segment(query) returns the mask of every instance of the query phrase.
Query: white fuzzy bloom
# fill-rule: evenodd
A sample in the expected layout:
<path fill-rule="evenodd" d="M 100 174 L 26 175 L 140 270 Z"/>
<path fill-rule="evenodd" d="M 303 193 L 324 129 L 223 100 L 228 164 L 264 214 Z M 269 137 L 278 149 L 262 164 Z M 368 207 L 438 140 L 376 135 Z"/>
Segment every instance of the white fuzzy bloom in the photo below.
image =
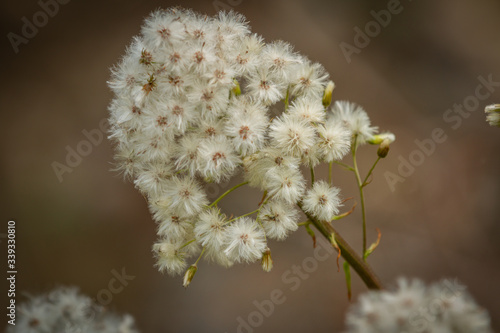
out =
<path fill-rule="evenodd" d="M 455 281 L 443 280 L 428 287 L 421 281 L 416 279 L 409 281 L 405 279 L 398 279 L 398 290 L 371 291 L 361 295 L 357 303 L 351 307 L 346 317 L 347 333 L 393 333 L 406 332 L 410 333 L 425 332 L 436 333 L 449 332 L 493 333 L 487 311 L 478 306 L 466 291 L 466 288 Z"/>
<path fill-rule="evenodd" d="M 145 38 L 144 39 L 145 45 L 151 48 L 157 48 L 166 44 L 170 45 L 179 43 L 185 36 L 185 30 L 183 25 L 179 18 L 180 17 L 171 11 L 158 10 L 150 14 L 149 18 L 145 22 L 145 24 L 142 28 L 142 34 Z"/>
<path fill-rule="evenodd" d="M 349 152 L 351 144 L 351 132 L 340 122 L 335 119 L 330 119 L 323 125 L 319 125 L 317 129 L 318 135 L 319 136 L 317 145 L 319 153 L 326 162 L 331 162 L 335 160 L 340 160 Z"/>
<path fill-rule="evenodd" d="M 291 205 L 283 201 L 277 200 L 271 200 L 260 209 L 259 218 L 263 225 L 267 236 L 270 238 L 278 240 L 283 240 L 292 232 L 298 229 L 297 220 L 298 213 Z"/>
<path fill-rule="evenodd" d="M 227 229 L 226 240 L 226 248 L 224 252 L 231 261 L 240 262 L 246 262 L 250 263 L 261 259 L 263 252 L 266 250 L 267 246 L 265 239 L 265 233 L 255 220 L 245 217 L 243 217 L 232 223 L 230 225 Z"/>
<path fill-rule="evenodd" d="M 292 115 L 304 120 L 305 121 L 311 123 L 316 123 L 323 122 L 326 116 L 325 110 L 322 104 L 322 100 L 315 97 L 304 96 L 306 97 L 300 97 L 295 100 L 290 107 L 289 110 L 290 115 Z"/>
<path fill-rule="evenodd" d="M 268 172 L 278 172 L 289 169 L 299 170 L 300 163 L 300 159 L 286 154 L 281 150 L 269 147 L 263 149 L 259 152 L 245 158 L 243 162 L 245 170 L 245 179 L 250 182 L 250 185 L 254 187 L 259 187 L 266 191 L 267 188 L 265 177 Z"/>
<path fill-rule="evenodd" d="M 256 34 L 252 34 L 252 35 L 245 37 L 240 44 L 238 51 L 234 59 L 235 64 L 234 67 L 238 74 L 242 75 L 250 73 L 256 70 L 256 69 L 260 64 L 260 53 L 263 46 L 264 45 L 262 37 Z"/>
<path fill-rule="evenodd" d="M 286 202 L 290 204 L 294 204 L 299 201 L 304 193 L 305 180 L 299 170 L 288 168 L 273 168 L 266 173 L 264 182 L 269 195 Z"/>
<path fill-rule="evenodd" d="M 151 194 L 152 195 L 161 195 L 164 191 L 168 180 L 173 174 L 172 165 L 158 161 L 154 163 L 148 163 L 147 165 L 143 165 L 144 170 L 141 170 L 139 176 L 135 179 L 134 183 L 137 188 L 145 195 Z"/>
<path fill-rule="evenodd" d="M 201 141 L 198 151 L 199 152 L 198 167 L 201 174 L 208 180 L 213 180 L 216 182 L 220 182 L 221 180 L 225 180 L 231 177 L 241 161 L 235 153 L 230 141 L 226 137 L 221 135 L 205 139 Z"/>
<path fill-rule="evenodd" d="M 178 170 L 186 170 L 193 177 L 197 171 L 198 161 L 198 149 L 202 139 L 198 134 L 194 133 L 190 133 L 190 134 L 183 136 L 179 141 L 176 147 L 175 158 L 175 165 Z"/>
<path fill-rule="evenodd" d="M 315 129 L 311 125 L 301 118 L 289 114 L 285 114 L 279 118 L 274 119 L 270 126 L 270 136 L 273 140 L 274 144 L 280 149 L 291 155 L 299 157 L 303 154 L 303 152 L 314 145 L 316 137 Z"/>
<path fill-rule="evenodd" d="M 192 216 L 197 214 L 208 202 L 205 192 L 201 188 L 194 178 L 186 177 L 179 177 L 175 176 L 168 180 L 164 195 L 161 199 L 174 213 L 184 216 Z"/>
<path fill-rule="evenodd" d="M 277 41 L 266 45 L 262 52 L 262 65 L 269 69 L 272 74 L 279 80 L 288 84 L 289 81 L 296 69 L 296 66 L 302 62 L 300 56 L 293 51 L 293 48 L 290 44 L 283 41 Z"/>
<path fill-rule="evenodd" d="M 213 207 L 203 211 L 199 214 L 194 232 L 197 239 L 201 246 L 205 246 L 219 250 L 223 247 L 225 240 L 225 230 L 227 226 L 226 221 L 226 216 L 220 212 L 218 208 Z"/>
<path fill-rule="evenodd" d="M 28 300 L 23 302 L 16 307 L 19 314 L 15 321 L 15 325 L 7 325 L 6 333 L 29 333 L 52 332 L 68 332 L 68 328 L 75 332 L 110 333 L 108 332 L 125 333 L 136 333 L 139 331 L 135 328 L 134 319 L 129 315 L 118 315 L 110 312 L 91 300 L 90 297 L 80 294 L 77 288 L 73 287 L 60 287 L 50 292 L 35 296 L 30 296 Z"/>
<path fill-rule="evenodd" d="M 153 245 L 153 252 L 157 260 L 156 266 L 157 266 L 160 272 L 166 272 L 171 275 L 177 275 L 182 273 L 185 269 L 187 265 L 185 258 L 187 253 L 185 252 L 185 248 L 181 249 L 182 243 L 173 241 L 168 239 L 163 239 Z"/>
<path fill-rule="evenodd" d="M 327 84 L 328 79 L 328 75 L 322 65 L 318 63 L 311 63 L 307 60 L 304 60 L 302 65 L 298 66 L 297 70 L 294 72 L 292 80 L 292 94 L 299 96 L 322 97 L 324 91 Z"/>
<path fill-rule="evenodd" d="M 206 248 L 206 254 L 207 258 L 227 267 L 233 264 L 229 259 L 224 252 L 226 239 L 226 230 L 228 226 L 225 215 L 220 213 L 220 210 L 216 208 L 212 208 L 203 211 L 198 215 L 196 226 L 194 231 L 196 238 L 200 245 Z"/>
<path fill-rule="evenodd" d="M 232 138 L 232 142 L 236 150 L 243 156 L 254 153 L 262 148 L 265 142 L 268 123 L 268 119 L 264 112 L 257 111 L 250 108 L 245 108 L 238 110 L 234 110 L 227 121 L 226 130 L 227 135 Z"/>
<path fill-rule="evenodd" d="M 315 182 L 312 188 L 308 191 L 303 200 L 303 206 L 306 212 L 321 220 L 331 221 L 332 217 L 339 212 L 340 200 L 338 195 L 340 191 L 338 188 L 330 186 L 327 182 L 320 180 Z"/>
<path fill-rule="evenodd" d="M 378 127 L 372 127 L 370 120 L 365 110 L 360 106 L 354 103 L 349 102 L 345 101 L 336 101 L 334 105 L 332 110 L 334 118 L 343 123 L 351 132 L 353 136 L 357 136 L 357 141 L 360 145 L 371 139 L 376 132 Z"/>
<path fill-rule="evenodd" d="M 188 234 L 192 231 L 193 225 L 190 219 L 186 217 L 177 215 L 173 212 L 160 206 L 158 210 L 155 210 L 153 204 L 151 208 L 153 216 L 158 223 L 158 228 L 157 232 L 158 236 L 165 238 L 174 239 L 182 239 L 186 238 Z"/>
<path fill-rule="evenodd" d="M 286 87 L 284 83 L 275 76 L 269 70 L 260 68 L 255 72 L 251 73 L 248 79 L 247 89 L 249 90 L 249 94 L 256 99 L 261 102 L 265 104 L 273 104 L 284 98 L 285 92 Z"/>

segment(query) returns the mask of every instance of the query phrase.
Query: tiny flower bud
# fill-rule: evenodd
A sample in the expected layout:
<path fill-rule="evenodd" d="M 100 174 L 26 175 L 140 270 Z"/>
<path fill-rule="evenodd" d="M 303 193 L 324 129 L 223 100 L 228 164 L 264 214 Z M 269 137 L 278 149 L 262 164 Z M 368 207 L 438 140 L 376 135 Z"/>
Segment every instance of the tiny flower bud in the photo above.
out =
<path fill-rule="evenodd" d="M 389 141 L 388 144 L 389 144 L 395 141 L 395 139 L 396 139 L 394 134 L 386 132 L 387 133 L 383 133 L 375 135 L 369 140 L 367 142 L 374 145 L 380 145 L 384 140 L 388 140 Z"/>
<path fill-rule="evenodd" d="M 489 123 L 492 126 L 496 126 L 500 127 L 500 104 L 494 104 L 487 106 L 485 109 L 485 113 L 487 113 L 487 115 L 486 119 Z"/>
<path fill-rule="evenodd" d="M 186 288 L 188 287 L 197 271 L 197 266 L 196 264 L 192 264 L 185 273 L 183 282 L 183 286 Z"/>
<path fill-rule="evenodd" d="M 232 90 L 233 94 L 236 96 L 242 95 L 241 94 L 241 88 L 238 81 L 235 78 L 233 81 L 235 85 Z"/>
<path fill-rule="evenodd" d="M 377 155 L 381 158 L 385 158 L 387 155 L 389 151 L 390 147 L 390 140 L 386 139 L 384 139 L 380 144 L 380 145 L 377 151 Z"/>
<path fill-rule="evenodd" d="M 269 248 L 267 248 L 265 252 L 263 254 L 261 262 L 263 270 L 267 272 L 270 272 L 273 266 L 273 261 L 271 257 L 271 252 Z"/>
<path fill-rule="evenodd" d="M 324 107 L 326 108 L 331 104 L 332 98 L 332 93 L 335 87 L 335 85 L 333 81 L 329 81 L 325 89 L 322 102 Z"/>

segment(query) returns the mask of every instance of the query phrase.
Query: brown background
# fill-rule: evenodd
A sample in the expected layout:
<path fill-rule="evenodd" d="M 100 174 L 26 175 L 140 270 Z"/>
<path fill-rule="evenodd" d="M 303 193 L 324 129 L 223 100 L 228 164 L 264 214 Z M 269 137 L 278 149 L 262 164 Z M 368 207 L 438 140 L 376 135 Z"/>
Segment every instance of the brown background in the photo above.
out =
<path fill-rule="evenodd" d="M 343 317 L 348 305 L 342 272 L 337 274 L 334 257 L 325 261 L 293 292 L 281 275 L 313 254 L 310 237 L 301 229 L 283 243 L 271 243 L 276 267 L 266 275 L 258 265 L 241 265 L 228 269 L 202 264 L 192 285 L 184 291 L 180 279 L 160 275 L 154 267 L 150 250 L 155 237 L 154 226 L 141 194 L 111 171 L 112 146 L 105 140 L 59 182 L 51 166 L 54 161 L 64 163 L 67 146 L 74 148 L 85 138 L 81 132 L 98 128 L 112 95 L 106 85 L 110 67 L 118 60 L 133 35 L 138 33 L 143 17 L 156 8 L 179 4 L 210 15 L 216 13 L 212 1 L 169 1 L 72 1 L 60 7 L 58 12 L 16 55 L 6 37 L 8 32 L 20 33 L 23 15 L 30 19 L 41 7 L 34 1 L 2 2 L 0 10 L 2 30 L 1 131 L 1 232 L 5 232 L 8 219 L 17 220 L 18 291 L 41 292 L 59 284 L 80 286 L 84 293 L 94 296 L 109 284 L 113 271 L 125 267 L 127 273 L 136 277 L 121 293 L 115 294 L 108 308 L 134 315 L 142 332 L 236 332 L 238 316 L 245 318 L 256 308 L 252 301 L 268 299 L 272 289 L 282 289 L 286 298 L 255 332 L 337 332 L 343 329 Z M 366 189 L 370 241 L 376 236 L 375 227 L 382 229 L 382 243 L 369 260 L 384 282 L 391 285 L 399 275 L 419 277 L 430 283 L 443 277 L 457 277 L 466 285 L 479 303 L 489 309 L 496 328 L 500 328 L 499 267 L 500 129 L 487 126 L 483 111 L 484 105 L 500 101 L 500 88 L 454 130 L 442 119 L 445 111 L 474 93 L 480 75 L 500 81 L 500 3 L 496 1 L 401 1 L 404 8 L 348 65 L 338 43 L 353 43 L 354 26 L 362 27 L 372 19 L 369 11 L 386 9 L 387 1 L 243 1 L 234 8 L 247 16 L 254 31 L 263 35 L 267 41 L 283 39 L 314 60 L 323 63 L 337 85 L 333 98 L 354 100 L 368 109 L 373 123 L 398 135 L 389 155 L 377 168 L 372 184 Z M 414 141 L 429 138 L 434 128 L 442 128 L 448 137 L 393 193 L 384 178 L 384 171 L 397 172 L 400 156 L 406 159 L 417 147 Z M 360 245 L 360 210 L 336 225 L 357 249 Z M 228 199 L 221 204 L 228 212 L 241 213 L 251 210 L 260 198 L 256 190 L 242 200 Z M 353 175 L 337 168 L 334 176 L 345 197 L 356 195 Z M 374 146 L 362 149 L 361 167 L 366 173 L 375 155 Z M 354 297 L 366 289 L 358 278 L 354 278 Z"/>

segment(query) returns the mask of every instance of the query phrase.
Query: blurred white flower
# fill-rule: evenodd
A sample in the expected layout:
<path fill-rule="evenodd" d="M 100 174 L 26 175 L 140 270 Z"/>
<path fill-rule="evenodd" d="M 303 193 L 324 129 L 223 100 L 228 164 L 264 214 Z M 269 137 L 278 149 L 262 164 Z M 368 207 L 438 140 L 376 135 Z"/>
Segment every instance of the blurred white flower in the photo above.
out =
<path fill-rule="evenodd" d="M 94 302 L 90 297 L 80 294 L 77 288 L 71 287 L 60 287 L 47 293 L 35 296 L 30 296 L 28 300 L 18 305 L 17 308 L 19 315 L 16 319 L 15 325 L 8 325 L 6 333 L 30 333 L 53 332 L 79 332 L 106 333 L 110 332 L 123 333 L 137 333 L 133 317 L 126 315 L 121 316 L 108 311 Z"/>
<path fill-rule="evenodd" d="M 444 280 L 427 287 L 422 281 L 415 279 L 409 280 L 402 278 L 398 280 L 398 286 L 396 290 L 371 291 L 361 295 L 357 303 L 351 307 L 346 317 L 347 333 L 398 333 L 402 332 L 415 333 L 420 332 L 439 333 L 443 332 L 484 333 L 491 333 L 490 319 L 486 310 L 478 306 L 466 291 L 466 287 L 450 280 Z"/>

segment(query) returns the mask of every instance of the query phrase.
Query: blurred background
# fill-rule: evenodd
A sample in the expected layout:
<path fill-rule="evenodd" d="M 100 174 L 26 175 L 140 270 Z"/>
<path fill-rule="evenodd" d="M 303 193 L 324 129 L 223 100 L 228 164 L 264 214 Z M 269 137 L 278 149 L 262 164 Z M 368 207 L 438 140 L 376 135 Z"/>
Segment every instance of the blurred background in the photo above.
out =
<path fill-rule="evenodd" d="M 481 80 L 500 82 L 500 2 L 492 0 L 469 1 L 461 0 L 414 1 L 402 0 L 399 13 L 392 15 L 390 23 L 376 31 L 362 47 L 355 42 L 356 27 L 364 31 L 376 11 L 388 9 L 388 1 L 325 1 L 301 0 L 251 1 L 247 0 L 159 1 L 73 1 L 60 5 L 57 13 L 43 22 L 42 7 L 37 1 L 4 1 L 0 6 L 2 36 L 0 104 L 1 189 L 0 200 L 3 241 L 8 219 L 17 221 L 17 292 L 39 293 L 58 285 L 75 285 L 93 298 L 107 288 L 115 270 L 134 277 L 122 291 L 112 295 L 108 308 L 133 315 L 141 332 L 236 332 L 241 320 L 259 323 L 240 332 L 340 332 L 344 326 L 344 314 L 349 305 L 343 273 L 337 271 L 334 255 L 318 263 L 294 291 L 283 275 L 294 267 L 309 264 L 314 253 L 310 237 L 301 229 L 284 242 L 271 242 L 275 266 L 271 273 L 264 273 L 259 265 L 238 265 L 230 269 L 202 263 L 189 289 L 183 289 L 181 279 L 161 275 L 153 266 L 151 247 L 156 238 L 155 225 L 139 192 L 111 171 L 112 147 L 106 139 L 84 148 L 85 131 L 103 133 L 100 126 L 112 96 L 106 84 L 111 66 L 118 61 L 133 36 L 138 33 L 144 17 L 156 8 L 180 5 L 212 16 L 220 9 L 232 9 L 245 14 L 253 30 L 269 41 L 280 39 L 290 42 L 297 50 L 325 66 L 336 84 L 334 99 L 353 100 L 366 108 L 374 124 L 397 135 L 388 157 L 379 163 L 371 183 L 366 189 L 369 242 L 376 240 L 376 227 L 382 231 L 381 244 L 368 260 L 385 284 L 391 287 L 399 276 L 418 277 L 429 283 L 445 277 L 457 277 L 490 313 L 496 330 L 500 329 L 500 241 L 500 129 L 487 125 L 483 106 L 500 101 L 500 83 L 481 90 L 484 95 L 474 97 Z M 360 209 L 335 225 L 357 250 L 361 247 Z M 229 198 L 220 204 L 227 212 L 244 213 L 260 201 L 260 193 L 253 191 L 240 201 Z M 353 174 L 336 167 L 333 176 L 344 197 L 357 196 Z M 284 299 L 267 318 L 253 314 L 257 309 L 255 302 L 267 301 L 275 288 L 282 291 Z M 21 35 L 25 17 L 32 23 L 35 16 L 42 23 L 36 34 L 14 48 L 8 36 Z M 66 165 L 68 150 L 76 150 L 79 145 L 90 152 L 58 177 L 54 169 L 55 162 Z M 437 127 L 447 139 L 435 145 L 434 151 L 424 156 L 415 140 L 428 142 Z M 361 167 L 365 174 L 376 157 L 376 147 L 368 146 L 360 149 Z M 358 277 L 353 274 L 353 300 L 366 289 Z M 213 199 L 223 192 L 229 184 L 209 189 Z M 465 104 L 461 114 L 446 110 Z M 392 183 L 385 178 L 395 175 L 403 176 Z M 319 177 L 326 176 L 325 168 L 318 170 Z M 353 51 L 347 57 L 341 46 Z M 404 169 L 405 161 L 416 166 Z M 6 241 L 0 243 L 4 254 Z"/>

